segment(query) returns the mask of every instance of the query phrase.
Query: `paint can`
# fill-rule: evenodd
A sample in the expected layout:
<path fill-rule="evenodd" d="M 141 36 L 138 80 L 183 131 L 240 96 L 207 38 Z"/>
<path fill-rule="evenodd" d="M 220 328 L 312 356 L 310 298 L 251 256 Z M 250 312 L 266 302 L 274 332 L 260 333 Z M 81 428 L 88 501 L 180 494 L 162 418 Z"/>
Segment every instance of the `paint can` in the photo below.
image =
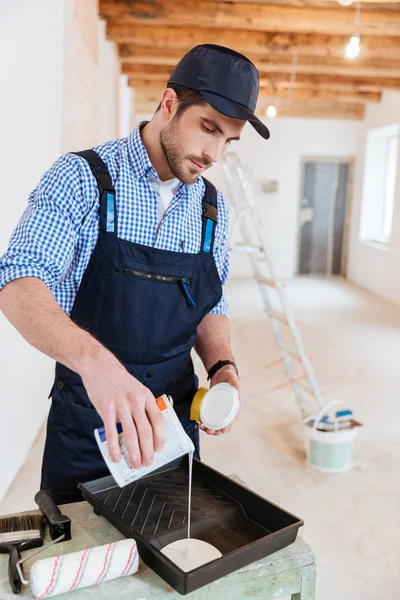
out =
<path fill-rule="evenodd" d="M 304 442 L 307 464 L 318 471 L 328 473 L 337 473 L 344 472 L 352 468 L 354 459 L 354 448 L 357 431 L 357 427 L 349 427 L 345 429 L 334 429 L 325 431 L 320 429 L 319 426 L 324 416 L 332 405 L 342 403 L 338 402 L 332 402 L 322 409 L 315 419 L 312 425 L 308 419 L 304 426 Z"/>

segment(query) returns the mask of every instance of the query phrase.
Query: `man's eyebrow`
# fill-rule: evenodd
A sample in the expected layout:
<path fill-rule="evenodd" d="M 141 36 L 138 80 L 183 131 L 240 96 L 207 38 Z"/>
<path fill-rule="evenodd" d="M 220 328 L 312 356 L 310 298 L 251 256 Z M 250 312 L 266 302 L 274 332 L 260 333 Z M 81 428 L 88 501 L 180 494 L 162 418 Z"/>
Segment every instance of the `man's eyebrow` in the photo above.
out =
<path fill-rule="evenodd" d="M 215 127 L 215 128 L 220 134 L 225 135 L 224 132 L 218 124 L 218 123 L 213 120 L 214 119 L 210 119 L 203 117 L 202 116 L 202 121 L 207 123 Z M 230 141 L 238 141 L 240 140 L 240 136 L 236 136 L 236 137 L 229 138 Z"/>

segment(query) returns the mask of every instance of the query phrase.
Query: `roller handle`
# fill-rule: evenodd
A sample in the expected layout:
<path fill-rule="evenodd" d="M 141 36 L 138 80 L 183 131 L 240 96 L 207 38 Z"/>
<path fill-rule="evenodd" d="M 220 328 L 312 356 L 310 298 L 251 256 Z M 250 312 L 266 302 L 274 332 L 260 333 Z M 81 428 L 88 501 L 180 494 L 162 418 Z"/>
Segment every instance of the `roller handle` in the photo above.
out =
<path fill-rule="evenodd" d="M 49 491 L 42 489 L 35 496 L 35 501 L 46 520 L 49 525 L 49 528 L 51 539 L 54 540 L 64 535 L 63 540 L 59 541 L 67 541 L 71 539 L 71 521 L 68 516 L 63 515 L 55 503 Z"/>
<path fill-rule="evenodd" d="M 21 556 L 17 545 L 13 545 L 10 551 L 9 557 L 8 568 L 8 573 L 9 581 L 13 594 L 19 594 L 21 590 L 22 583 L 17 570 L 17 563 L 21 558 Z"/>

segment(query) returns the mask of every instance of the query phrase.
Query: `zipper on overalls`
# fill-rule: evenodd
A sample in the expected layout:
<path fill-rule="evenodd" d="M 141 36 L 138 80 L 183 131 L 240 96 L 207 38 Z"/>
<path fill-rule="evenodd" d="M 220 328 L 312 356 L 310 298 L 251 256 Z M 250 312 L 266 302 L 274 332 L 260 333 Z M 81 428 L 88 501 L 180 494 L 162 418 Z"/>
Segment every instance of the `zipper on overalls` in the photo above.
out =
<path fill-rule="evenodd" d="M 191 279 L 177 276 L 166 275 L 151 273 L 145 271 L 141 271 L 136 269 L 124 268 L 123 270 L 123 274 L 129 276 L 152 281 L 160 283 L 177 283 L 182 291 L 184 295 L 187 302 L 188 306 L 192 307 L 196 307 L 196 303 L 190 293 L 188 288 L 191 284 Z"/>
<path fill-rule="evenodd" d="M 190 293 L 188 289 L 188 284 L 190 284 L 190 280 L 182 278 L 178 282 L 186 298 L 187 302 L 190 307 L 196 307 L 196 304 Z"/>

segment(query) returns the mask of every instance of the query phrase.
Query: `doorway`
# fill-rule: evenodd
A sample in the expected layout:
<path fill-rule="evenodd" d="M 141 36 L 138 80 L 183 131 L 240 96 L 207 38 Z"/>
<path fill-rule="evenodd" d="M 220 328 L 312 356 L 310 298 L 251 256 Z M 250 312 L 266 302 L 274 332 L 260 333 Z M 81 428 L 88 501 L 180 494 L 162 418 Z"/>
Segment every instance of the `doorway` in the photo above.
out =
<path fill-rule="evenodd" d="M 307 159 L 302 160 L 302 179 L 299 216 L 299 231 L 298 274 L 305 275 L 324 276 L 337 275 L 346 276 L 346 255 L 347 229 L 346 224 L 348 211 L 350 180 L 352 163 L 351 159 L 319 159 Z"/>

